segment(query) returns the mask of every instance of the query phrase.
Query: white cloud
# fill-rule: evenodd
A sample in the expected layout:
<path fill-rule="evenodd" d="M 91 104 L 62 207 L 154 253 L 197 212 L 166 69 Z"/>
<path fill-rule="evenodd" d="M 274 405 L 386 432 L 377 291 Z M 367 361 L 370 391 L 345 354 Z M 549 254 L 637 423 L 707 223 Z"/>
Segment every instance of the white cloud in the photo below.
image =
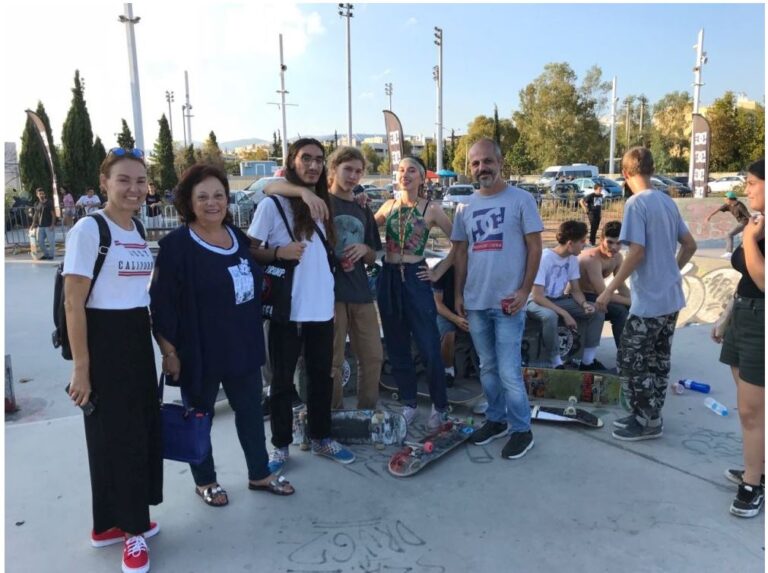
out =
<path fill-rule="evenodd" d="M 405 28 L 414 27 L 418 22 L 418 21 L 415 17 L 411 17 L 407 19 L 403 26 Z"/>

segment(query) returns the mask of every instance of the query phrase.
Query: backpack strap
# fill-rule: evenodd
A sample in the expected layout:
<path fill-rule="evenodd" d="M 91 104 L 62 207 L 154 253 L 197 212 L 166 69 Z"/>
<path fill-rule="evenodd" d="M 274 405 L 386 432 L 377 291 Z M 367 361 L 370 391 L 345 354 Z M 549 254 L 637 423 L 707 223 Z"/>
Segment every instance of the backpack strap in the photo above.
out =
<path fill-rule="evenodd" d="M 97 223 L 99 231 L 99 245 L 98 254 L 95 262 L 93 274 L 88 294 L 85 300 L 87 302 L 91 294 L 98 276 L 102 268 L 111 244 L 111 233 L 106 219 L 100 213 L 93 213 L 86 216 L 92 217 Z"/>
<path fill-rule="evenodd" d="M 428 208 L 431 201 L 431 199 L 427 198 L 427 200 L 424 209 L 421 214 L 421 215 L 423 218 Z"/>
<path fill-rule="evenodd" d="M 146 232 L 145 228 L 143 224 L 139 218 L 135 216 L 132 216 L 132 219 L 138 232 L 143 240 L 146 240 Z"/>
<path fill-rule="evenodd" d="M 336 269 L 336 261 L 335 254 L 333 250 L 330 246 L 324 234 L 313 219 L 312 223 L 315 230 L 322 242 L 326 251 L 327 255 L 328 262 L 331 273 L 335 275 Z"/>
<path fill-rule="evenodd" d="M 284 223 L 288 233 L 292 241 L 296 242 L 295 238 L 282 205 L 278 198 L 275 195 L 269 196 L 274 202 L 279 213 Z"/>

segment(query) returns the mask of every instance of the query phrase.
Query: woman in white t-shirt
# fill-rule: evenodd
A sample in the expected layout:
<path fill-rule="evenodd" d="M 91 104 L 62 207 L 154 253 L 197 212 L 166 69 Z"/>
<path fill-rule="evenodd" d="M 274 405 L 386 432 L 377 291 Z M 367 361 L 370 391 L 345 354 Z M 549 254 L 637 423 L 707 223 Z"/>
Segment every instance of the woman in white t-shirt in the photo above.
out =
<path fill-rule="evenodd" d="M 100 183 L 108 198 L 108 207 L 78 221 L 67 236 L 64 264 L 65 306 L 69 339 L 73 356 L 73 370 L 68 394 L 78 406 L 95 405 L 95 410 L 84 417 L 91 480 L 93 515 L 92 545 L 98 547 L 124 541 L 123 571 L 148 571 L 149 559 L 145 538 L 158 533 L 158 525 L 149 521 L 149 506 L 162 502 L 162 452 L 156 370 L 150 328 L 148 287 L 153 269 L 153 257 L 132 216 L 145 199 L 147 175 L 142 150 L 117 148 L 109 151 L 100 169 Z M 97 279 L 92 281 L 100 243 L 98 222 L 94 217 L 104 217 L 111 236 L 110 245 Z"/>

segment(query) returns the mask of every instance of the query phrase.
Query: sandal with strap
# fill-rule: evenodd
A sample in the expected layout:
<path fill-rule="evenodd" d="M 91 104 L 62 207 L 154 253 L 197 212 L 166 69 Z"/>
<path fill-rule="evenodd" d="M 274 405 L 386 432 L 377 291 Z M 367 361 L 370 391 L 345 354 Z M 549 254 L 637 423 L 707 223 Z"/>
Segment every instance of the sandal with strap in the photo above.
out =
<path fill-rule="evenodd" d="M 285 496 L 294 494 L 295 490 L 288 480 L 283 476 L 281 476 L 276 479 L 270 481 L 264 485 L 257 485 L 249 481 L 248 488 L 251 490 L 262 491 L 266 491 L 275 495 Z"/>
<path fill-rule="evenodd" d="M 196 486 L 195 491 L 203 500 L 208 505 L 214 507 L 223 507 L 228 505 L 228 499 L 227 492 L 219 485 L 217 485 L 201 489 Z M 215 499 L 220 499 L 223 495 L 223 503 L 216 503 Z"/>

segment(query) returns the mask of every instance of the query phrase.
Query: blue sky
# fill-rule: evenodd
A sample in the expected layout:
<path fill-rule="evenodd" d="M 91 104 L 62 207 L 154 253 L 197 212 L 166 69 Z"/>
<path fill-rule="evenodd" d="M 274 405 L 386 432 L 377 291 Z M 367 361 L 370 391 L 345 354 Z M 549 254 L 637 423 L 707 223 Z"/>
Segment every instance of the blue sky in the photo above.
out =
<path fill-rule="evenodd" d="M 476 114 L 491 114 L 496 103 L 503 118 L 518 108 L 519 91 L 541 73 L 548 62 L 568 62 L 580 78 L 591 65 L 600 65 L 605 79 L 618 77 L 618 96 L 644 93 L 652 103 L 668 92 L 691 89 L 697 32 L 703 26 L 709 62 L 703 69 L 702 103 L 706 105 L 729 89 L 763 102 L 765 90 L 765 7 L 760 4 L 355 4 L 352 26 L 353 132 L 383 132 L 384 82 L 394 84 L 393 110 L 400 116 L 406 133 L 433 134 L 435 121 L 435 85 L 431 75 L 438 56 L 432 38 L 433 25 L 444 29 L 444 125 L 461 133 Z M 286 51 L 288 101 L 299 105 L 288 109 L 288 136 L 347 132 L 345 21 L 337 15 L 336 4 L 163 3 L 135 2 L 132 7 L 142 20 L 136 28 L 145 137 L 147 148 L 157 135 L 157 119 L 168 110 L 164 90 L 173 90 L 177 99 L 172 108 L 175 139 L 182 140 L 180 120 L 184 69 L 189 70 L 195 141 L 214 129 L 220 141 L 252 137 L 269 138 L 280 126 L 280 111 L 266 102 L 279 101 L 278 32 L 283 31 Z M 2 20 L 3 52 L 23 56 L 4 60 L 4 76 L 12 79 L 2 109 L 4 141 L 19 140 L 24 124 L 23 110 L 42 100 L 52 121 L 57 143 L 71 98 L 70 90 L 75 67 L 86 79 L 86 99 L 96 133 L 111 147 L 123 117 L 133 125 L 124 27 L 116 22 L 123 3 L 45 5 L 45 17 L 36 21 L 40 38 L 54 38 L 57 48 L 29 42 L 29 18 L 41 14 L 40 4 L 5 5 Z"/>

